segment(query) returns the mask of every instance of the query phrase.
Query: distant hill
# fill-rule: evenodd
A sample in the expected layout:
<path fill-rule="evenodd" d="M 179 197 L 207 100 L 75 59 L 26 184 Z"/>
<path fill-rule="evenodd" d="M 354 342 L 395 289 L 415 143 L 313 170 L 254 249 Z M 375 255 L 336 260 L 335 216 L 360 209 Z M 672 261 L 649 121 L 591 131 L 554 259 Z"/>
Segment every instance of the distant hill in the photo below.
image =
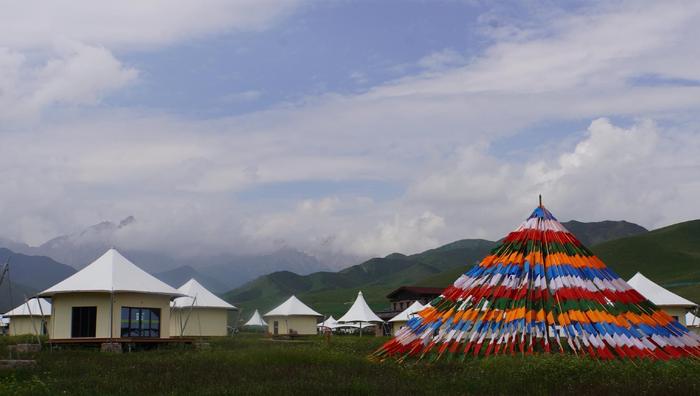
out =
<path fill-rule="evenodd" d="M 23 300 L 25 295 L 29 297 L 35 293 L 49 287 L 75 273 L 75 269 L 67 265 L 57 262 L 51 258 L 40 256 L 33 256 L 16 253 L 6 248 L 0 248 L 0 266 L 4 265 L 9 257 L 10 263 L 10 276 L 9 278 L 12 283 L 12 303 L 15 305 Z M 11 309 L 8 283 L 0 286 L 0 311 L 4 312 Z"/>
<path fill-rule="evenodd" d="M 610 241 L 596 245 L 592 249 L 606 264 L 612 268 L 622 277 L 627 280 L 637 272 L 641 272 L 654 281 L 682 296 L 696 302 L 700 303 L 700 220 L 693 220 L 658 229 L 641 235 Z"/>
<path fill-rule="evenodd" d="M 612 221 L 590 222 L 585 223 L 574 220 L 561 223 L 582 242 L 586 246 L 591 246 L 608 241 L 647 233 L 647 229 L 636 224 L 625 221 Z"/>
<path fill-rule="evenodd" d="M 378 310 L 388 307 L 386 294 L 400 285 L 413 285 L 445 287 L 452 283 L 457 277 L 485 256 L 496 246 L 496 242 L 480 239 L 464 239 L 420 253 L 408 256 L 398 253 L 394 253 L 382 258 L 374 258 L 362 263 L 337 272 L 318 272 L 303 276 L 288 271 L 276 272 L 262 276 L 224 295 L 227 300 L 245 309 L 259 309 L 263 311 L 273 307 L 291 294 L 295 294 L 304 301 L 323 313 L 336 315 L 344 313 L 360 288 L 371 307 Z M 610 221 L 587 223 L 572 221 L 564 224 L 574 233 L 590 240 L 608 240 L 648 232 L 644 228 L 635 224 L 622 221 Z"/>

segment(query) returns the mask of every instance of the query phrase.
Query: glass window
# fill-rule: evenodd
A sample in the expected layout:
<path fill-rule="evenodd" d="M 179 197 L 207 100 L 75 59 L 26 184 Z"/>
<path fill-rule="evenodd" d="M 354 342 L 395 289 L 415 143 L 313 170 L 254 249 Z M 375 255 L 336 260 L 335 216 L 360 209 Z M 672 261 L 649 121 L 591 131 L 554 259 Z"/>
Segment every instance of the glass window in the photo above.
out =
<path fill-rule="evenodd" d="M 71 337 L 96 337 L 96 307 L 92 306 L 86 307 L 72 307 L 71 326 Z"/>
<path fill-rule="evenodd" d="M 128 307 L 121 307 L 121 337 L 160 337 L 160 309 L 156 308 Z"/>

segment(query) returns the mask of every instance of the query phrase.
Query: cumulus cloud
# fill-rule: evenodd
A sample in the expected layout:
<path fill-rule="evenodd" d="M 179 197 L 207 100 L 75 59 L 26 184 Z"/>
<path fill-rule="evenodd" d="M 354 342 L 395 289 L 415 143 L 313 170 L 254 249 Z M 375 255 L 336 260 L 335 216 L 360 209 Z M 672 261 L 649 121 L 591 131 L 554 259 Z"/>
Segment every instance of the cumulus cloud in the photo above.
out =
<path fill-rule="evenodd" d="M 580 15 L 562 15 L 543 26 L 513 26 L 513 34 L 495 35 L 498 41 L 468 63 L 431 59 L 440 67 L 351 96 L 328 94 L 259 112 L 220 119 L 192 120 L 135 109 L 97 109 L 28 128 L 5 130 L 0 151 L 0 217 L 4 219 L 3 234 L 34 243 L 103 220 L 133 215 L 139 220 L 130 243 L 184 251 L 262 249 L 282 243 L 309 250 L 320 249 L 358 255 L 378 255 L 398 251 L 410 253 L 464 237 L 500 238 L 535 206 L 538 193 L 560 218 L 581 220 L 626 219 L 652 228 L 693 217 L 700 194 L 698 175 L 700 151 L 699 87 L 680 84 L 636 85 L 633 77 L 647 74 L 684 79 L 698 79 L 697 6 L 653 2 L 644 6 L 628 3 L 588 8 Z M 61 62 L 27 66 L 25 53 L 7 49 L 0 57 L 0 83 L 16 99 L 43 98 L 39 103 L 88 104 L 136 79 L 135 71 L 113 59 L 101 46 L 84 45 L 86 60 L 102 59 L 104 78 L 86 79 L 87 88 L 50 85 L 53 75 L 74 76 L 84 69 L 70 64 L 76 54 L 56 56 Z M 303 191 L 291 197 L 244 198 L 240 194 L 269 186 L 309 182 L 351 183 L 361 181 L 397 185 L 397 195 L 388 197 L 352 191 L 333 193 Z M 571 120 L 591 122 L 585 132 L 566 126 L 554 138 L 564 137 L 568 144 L 557 145 L 536 138 L 519 148 L 516 156 L 504 143 L 531 127 Z M 112 33 L 68 37 L 85 43 Z M 144 42 L 152 44 L 171 42 L 154 34 Z M 137 39 L 113 38 L 112 44 L 129 45 Z M 36 81 L 28 92 L 21 81 Z M 93 81 L 113 81 L 104 87 Z"/>

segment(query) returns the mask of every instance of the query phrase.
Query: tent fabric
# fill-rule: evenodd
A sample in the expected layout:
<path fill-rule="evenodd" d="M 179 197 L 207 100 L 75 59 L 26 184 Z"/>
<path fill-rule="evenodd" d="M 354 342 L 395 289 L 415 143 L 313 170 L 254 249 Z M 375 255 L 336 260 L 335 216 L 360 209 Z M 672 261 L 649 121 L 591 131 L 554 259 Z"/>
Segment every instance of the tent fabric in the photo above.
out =
<path fill-rule="evenodd" d="M 254 313 L 250 319 L 243 325 L 246 326 L 267 326 L 267 323 L 264 321 L 260 315 L 258 310 L 256 309 Z"/>
<path fill-rule="evenodd" d="M 331 316 L 322 322 L 318 324 L 317 323 L 317 327 L 328 328 L 333 329 L 338 326 L 338 322 L 331 314 Z"/>
<path fill-rule="evenodd" d="M 43 316 L 50 316 L 52 307 L 50 302 L 45 299 L 41 298 L 33 298 L 2 315 L 5 317 L 22 316 Z"/>
<path fill-rule="evenodd" d="M 338 319 L 338 322 L 385 322 L 375 314 L 367 304 L 365 300 L 361 291 L 359 291 L 356 300 L 350 308 L 342 317 Z"/>
<path fill-rule="evenodd" d="M 392 318 L 387 322 L 407 322 L 411 318 L 418 312 L 422 310 L 424 307 L 419 301 L 415 301 L 415 302 L 403 311 Z"/>
<path fill-rule="evenodd" d="M 274 316 L 324 316 L 309 307 L 299 300 L 296 296 L 292 295 L 291 297 L 277 307 L 265 314 L 263 317 Z"/>
<path fill-rule="evenodd" d="M 667 359 L 700 355 L 700 338 L 644 297 L 616 274 L 578 240 L 543 206 L 539 206 L 518 228 L 509 234 L 478 264 L 471 268 L 414 317 L 373 355 L 378 359 L 395 358 L 401 360 L 412 358 L 434 360 L 446 355 L 480 357 L 499 354 L 574 353 L 578 356 L 591 356 L 602 359 L 635 358 Z M 489 308 L 482 310 L 487 302 Z"/>
<path fill-rule="evenodd" d="M 669 306 L 692 307 L 696 307 L 696 304 L 666 289 L 652 281 L 639 272 L 637 272 L 627 283 L 653 303 L 658 306 Z"/>
<path fill-rule="evenodd" d="M 115 249 L 111 248 L 99 258 L 84 268 L 64 280 L 40 293 L 39 296 L 50 296 L 61 293 L 84 292 L 133 292 L 168 295 L 174 297 L 184 296 L 184 294 L 147 273 L 128 260 Z"/>
<path fill-rule="evenodd" d="M 187 296 L 176 298 L 170 305 L 177 309 L 182 308 L 188 308 L 192 307 L 197 308 L 218 308 L 236 310 L 237 308 L 215 295 L 194 279 L 191 279 L 176 290 L 179 292 Z"/>

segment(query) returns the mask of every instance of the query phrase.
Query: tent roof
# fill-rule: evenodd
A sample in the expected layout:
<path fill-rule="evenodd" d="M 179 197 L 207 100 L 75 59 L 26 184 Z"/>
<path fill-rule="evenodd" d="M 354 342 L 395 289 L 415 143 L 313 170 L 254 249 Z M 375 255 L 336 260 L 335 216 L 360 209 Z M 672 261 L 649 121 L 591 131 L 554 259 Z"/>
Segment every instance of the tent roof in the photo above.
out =
<path fill-rule="evenodd" d="M 264 321 L 260 315 L 258 310 L 256 309 L 254 313 L 250 319 L 243 325 L 246 326 L 267 326 L 267 323 Z"/>
<path fill-rule="evenodd" d="M 664 288 L 637 272 L 627 283 L 653 303 L 658 306 L 682 306 L 693 307 L 698 305 Z"/>
<path fill-rule="evenodd" d="M 291 297 L 277 307 L 265 314 L 263 317 L 274 316 L 323 316 L 306 305 L 293 295 Z"/>
<path fill-rule="evenodd" d="M 194 279 L 191 279 L 176 290 L 187 296 L 177 298 L 170 304 L 176 308 L 190 308 L 188 307 L 210 308 L 237 309 L 236 307 L 228 303 L 211 292 Z"/>
<path fill-rule="evenodd" d="M 51 316 L 51 304 L 46 300 L 42 298 L 33 298 L 2 315 L 6 317 L 19 316 L 42 316 L 42 312 L 44 316 Z"/>
<path fill-rule="evenodd" d="M 338 322 L 383 322 L 383 320 L 376 315 L 370 308 L 367 304 L 365 300 L 361 291 L 359 291 L 357 297 L 355 301 L 348 311 L 342 317 L 338 319 Z"/>
<path fill-rule="evenodd" d="M 696 327 L 700 326 L 700 317 L 697 316 L 690 312 L 688 312 L 685 317 L 686 321 L 686 327 Z"/>
<path fill-rule="evenodd" d="M 391 322 L 407 322 L 410 318 L 414 314 L 421 311 L 424 307 L 419 301 L 415 301 L 415 302 L 403 311 L 388 321 Z"/>
<path fill-rule="evenodd" d="M 159 294 L 177 297 L 185 295 L 142 270 L 123 256 L 116 249 L 112 248 L 96 260 L 81 270 L 64 280 L 40 293 L 39 296 L 50 296 L 61 293 L 82 292 L 129 292 Z"/>
<path fill-rule="evenodd" d="M 324 327 L 333 328 L 338 325 L 338 322 L 332 315 L 325 320 L 317 325 L 317 327 Z"/>

